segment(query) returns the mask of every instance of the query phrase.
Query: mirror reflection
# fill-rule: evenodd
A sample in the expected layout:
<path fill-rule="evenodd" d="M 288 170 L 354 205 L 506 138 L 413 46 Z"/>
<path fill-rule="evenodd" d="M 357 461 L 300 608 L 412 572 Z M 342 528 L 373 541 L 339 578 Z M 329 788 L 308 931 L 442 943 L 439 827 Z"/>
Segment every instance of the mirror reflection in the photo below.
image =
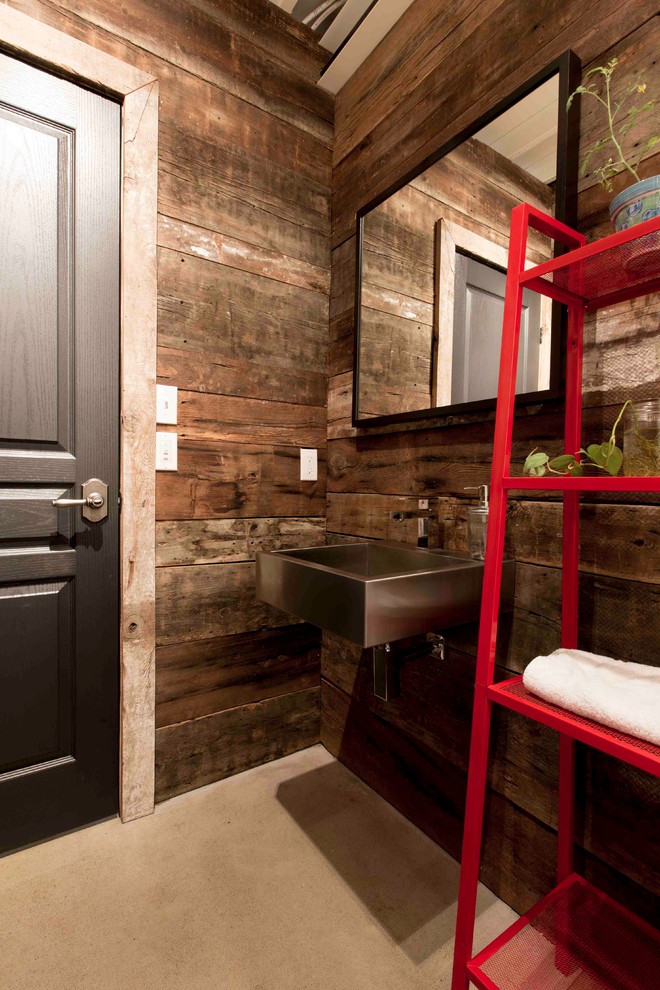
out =
<path fill-rule="evenodd" d="M 545 212 L 554 214 L 558 151 L 559 77 L 557 73 L 363 216 L 357 377 L 355 421 L 490 400 L 496 396 L 511 208 L 528 201 Z M 552 303 L 529 291 L 525 294 L 517 386 L 519 392 L 536 393 L 550 388 L 552 359 Z M 537 264 L 551 257 L 550 240 L 536 234 L 527 247 L 527 265 Z"/>

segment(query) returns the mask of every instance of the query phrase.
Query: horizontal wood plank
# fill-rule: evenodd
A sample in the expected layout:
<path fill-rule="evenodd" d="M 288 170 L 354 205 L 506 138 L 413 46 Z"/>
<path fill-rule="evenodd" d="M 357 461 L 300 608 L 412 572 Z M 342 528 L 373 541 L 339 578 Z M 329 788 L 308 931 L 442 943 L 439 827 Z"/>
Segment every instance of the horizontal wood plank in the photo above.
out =
<path fill-rule="evenodd" d="M 228 776 L 282 757 L 315 744 L 319 737 L 319 689 L 315 687 L 301 691 L 157 729 L 156 734 L 156 802 L 161 801 Z"/>
<path fill-rule="evenodd" d="M 202 566 L 181 566 L 156 568 L 157 603 L 156 608 L 156 644 L 162 645 L 214 638 L 220 636 L 286 626 L 297 622 L 294 617 L 258 600 L 255 591 L 256 570 L 253 561 L 227 564 L 210 564 Z"/>
<path fill-rule="evenodd" d="M 300 480 L 300 457 L 298 447 L 212 441 L 180 441 L 178 445 L 178 472 L 158 472 L 156 484 L 156 517 L 160 520 L 289 516 L 316 517 L 325 515 L 325 455 L 323 449 L 318 450 L 319 479 L 315 482 Z"/>
<path fill-rule="evenodd" d="M 328 418 L 328 440 L 347 438 L 357 435 L 357 429 L 352 426 L 353 388 L 353 371 L 348 371 L 331 377 L 328 381 L 327 406 Z"/>
<path fill-rule="evenodd" d="M 219 712 L 319 686 L 320 637 L 318 629 L 306 624 L 196 641 L 198 642 L 159 647 L 156 656 L 156 726 L 170 725 Z"/>
<path fill-rule="evenodd" d="M 412 7 L 407 9 L 378 47 L 365 61 L 357 72 L 350 77 L 337 95 L 334 160 L 337 164 L 373 130 L 376 125 L 389 113 L 391 106 L 399 97 L 401 87 L 413 85 L 450 54 L 463 37 L 472 30 L 475 22 L 472 14 L 481 4 L 476 0 L 461 0 L 450 10 L 437 4 L 434 0 L 419 0 Z M 485 17 L 494 8 L 488 3 L 484 12 Z"/>
<path fill-rule="evenodd" d="M 602 505 L 583 505 L 580 512 L 580 569 L 595 573 L 656 584 L 660 573 L 660 506 Z M 540 564 L 561 566 L 561 506 L 554 503 L 542 503 L 530 501 L 513 501 L 508 513 L 507 540 L 509 552 L 517 559 Z"/>
<path fill-rule="evenodd" d="M 354 309 L 351 308 L 347 311 L 331 318 L 328 354 L 328 375 L 337 375 L 348 372 L 352 372 L 354 357 L 354 326 L 355 322 Z"/>
<path fill-rule="evenodd" d="M 242 103 L 231 104 L 226 95 L 213 88 L 203 89 L 197 80 L 190 84 L 189 77 L 179 74 L 177 89 L 166 92 L 169 112 L 165 117 L 159 151 L 161 169 L 193 184 L 192 188 L 207 191 L 209 204 L 219 195 L 252 208 L 255 226 L 245 228 L 245 239 L 256 244 L 268 213 L 305 231 L 326 235 L 324 254 L 328 251 L 327 237 L 330 219 L 328 154 L 325 148 L 306 139 L 302 132 L 292 127 L 283 127 L 267 115 L 245 109 L 238 120 L 224 124 L 228 111 L 241 114 Z M 222 224 L 232 220 L 212 211 L 213 223 L 202 225 L 227 232 Z M 278 142 L 290 143 L 294 157 L 286 155 L 282 148 L 271 147 Z M 209 126 L 216 116 L 222 121 L 222 128 Z M 198 100 L 192 110 L 186 102 L 186 97 Z M 232 134 L 236 134 L 237 140 L 231 141 Z"/>
<path fill-rule="evenodd" d="M 233 34 L 238 34 L 246 38 L 261 51 L 266 59 L 275 54 L 280 61 L 293 67 L 314 85 L 327 59 L 326 50 L 320 45 L 316 36 L 306 25 L 294 20 L 275 4 L 267 7 L 258 0 L 225 0 L 220 4 L 215 0 L 187 0 L 194 6 L 205 12 Z"/>
<path fill-rule="evenodd" d="M 179 348 L 186 347 L 237 359 L 324 372 L 326 365 L 328 299 L 322 292 L 313 292 L 168 249 L 159 248 L 159 344 Z"/>
<path fill-rule="evenodd" d="M 420 423 L 402 424 L 403 428 L 394 430 L 390 427 L 361 427 L 354 436 L 328 442 L 328 487 L 333 492 L 414 495 L 426 497 L 440 493 L 444 496 L 464 496 L 464 486 L 483 484 L 491 477 L 494 412 L 431 419 L 420 428 Z M 512 473 L 521 473 L 525 458 L 535 447 L 552 455 L 562 452 L 563 414 L 559 403 L 548 402 L 539 407 L 522 408 L 516 419 L 512 449 Z M 587 406 L 583 411 L 583 438 L 588 443 L 607 439 L 621 406 Z M 598 500 L 604 502 L 621 500 L 621 496 L 598 493 Z M 654 503 L 658 498 L 653 492 L 643 497 L 646 503 Z"/>
<path fill-rule="evenodd" d="M 174 385 L 183 390 L 260 399 L 269 399 L 275 395 L 285 395 L 288 402 L 312 406 L 323 406 L 326 400 L 327 380 L 325 374 L 298 369 L 294 366 L 287 368 L 270 364 L 260 364 L 247 360 L 238 360 L 185 348 L 173 348 L 161 346 L 158 350 L 158 380 L 163 383 Z"/>
<path fill-rule="evenodd" d="M 290 17 L 285 10 L 273 5 L 268 6 L 258 0 L 223 0 L 222 5 L 215 0 L 188 0 L 195 6 L 208 12 L 210 16 L 220 20 L 227 29 L 247 37 L 261 49 L 266 57 L 272 52 L 276 53 L 278 58 L 293 66 L 314 84 L 327 60 L 327 51 L 319 43 L 317 38 L 307 26 Z"/>
<path fill-rule="evenodd" d="M 331 319 L 338 314 L 342 314 L 354 305 L 356 268 L 355 261 L 355 237 L 352 238 L 332 251 L 332 268 L 330 302 L 329 314 Z"/>
<path fill-rule="evenodd" d="M 265 630 L 158 648 L 156 678 L 156 727 L 172 724 L 319 686 L 320 634 L 316 628 L 305 624 L 273 630 Z"/>
<path fill-rule="evenodd" d="M 256 550 L 272 550 L 319 545 L 325 542 L 325 519 L 260 518 L 256 519 L 215 519 L 156 522 L 156 566 L 204 564 L 255 560 Z"/>
<path fill-rule="evenodd" d="M 413 497 L 399 497 L 352 495 L 337 495 L 329 492 L 327 499 L 327 529 L 329 533 L 362 537 L 371 539 L 410 543 L 416 545 L 418 537 L 418 519 L 414 517 L 401 519 L 393 519 L 395 513 L 411 514 L 419 511 L 419 500 Z M 429 500 L 429 545 L 438 546 L 440 541 L 435 500 Z"/>
<path fill-rule="evenodd" d="M 281 401 L 271 401 L 242 397 L 180 391 L 178 397 L 178 416 L 177 433 L 184 440 L 223 441 L 251 444 L 259 443 L 321 448 L 325 445 L 327 415 L 325 407 L 308 406 Z"/>
<path fill-rule="evenodd" d="M 162 215 L 208 229 L 214 230 L 272 253 L 278 253 L 316 267 L 328 267 L 329 248 L 325 219 L 320 217 L 314 226 L 303 221 L 304 214 L 300 208 L 276 208 L 267 203 L 259 202 L 253 191 L 245 192 L 216 176 L 211 165 L 201 169 L 196 160 L 188 161 L 177 153 L 174 161 L 160 159 L 158 208 Z"/>
<path fill-rule="evenodd" d="M 274 250 L 268 250 L 249 242 L 212 230 L 165 216 L 160 216 L 158 222 L 158 242 L 159 246 L 285 283 L 329 295 L 330 275 L 327 268 L 307 263 Z"/>

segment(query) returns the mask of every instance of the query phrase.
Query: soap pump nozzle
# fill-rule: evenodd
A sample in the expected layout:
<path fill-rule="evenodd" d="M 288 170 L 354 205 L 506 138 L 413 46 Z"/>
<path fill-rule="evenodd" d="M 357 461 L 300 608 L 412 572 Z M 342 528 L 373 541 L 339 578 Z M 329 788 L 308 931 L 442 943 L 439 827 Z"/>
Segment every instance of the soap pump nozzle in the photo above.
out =
<path fill-rule="evenodd" d="M 468 486 L 464 487 L 464 490 L 468 491 L 477 491 L 479 496 L 479 507 L 482 508 L 488 509 L 489 503 L 489 487 L 486 483 L 478 486 Z"/>

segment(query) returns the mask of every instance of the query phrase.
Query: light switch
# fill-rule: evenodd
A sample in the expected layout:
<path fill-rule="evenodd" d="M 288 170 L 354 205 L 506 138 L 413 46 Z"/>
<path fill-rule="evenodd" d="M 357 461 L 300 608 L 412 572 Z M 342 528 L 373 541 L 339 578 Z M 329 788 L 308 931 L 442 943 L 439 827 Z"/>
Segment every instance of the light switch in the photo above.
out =
<path fill-rule="evenodd" d="M 177 471 L 177 434 L 166 432 L 156 432 L 156 470 Z"/>
<path fill-rule="evenodd" d="M 162 424 L 177 425 L 177 394 L 178 390 L 176 386 L 156 384 L 156 423 Z"/>
<path fill-rule="evenodd" d="M 300 466 L 300 479 L 304 481 L 315 481 L 318 477 L 318 468 L 317 449 L 300 448 L 300 455 L 301 459 Z"/>

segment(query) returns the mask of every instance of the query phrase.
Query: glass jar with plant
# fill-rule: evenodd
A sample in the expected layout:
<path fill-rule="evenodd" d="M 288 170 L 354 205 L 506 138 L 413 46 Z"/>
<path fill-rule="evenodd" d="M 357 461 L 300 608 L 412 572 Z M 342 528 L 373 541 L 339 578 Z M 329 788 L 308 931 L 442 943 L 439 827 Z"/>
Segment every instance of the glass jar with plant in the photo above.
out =
<path fill-rule="evenodd" d="M 552 457 L 536 448 L 527 456 L 523 466 L 523 474 L 535 477 L 542 477 L 548 473 L 557 475 L 578 477 L 590 472 L 603 472 L 611 476 L 617 476 L 623 466 L 626 476 L 660 476 L 660 400 L 645 401 L 634 406 L 632 400 L 627 400 L 620 409 L 607 441 L 588 445 L 573 454 L 568 453 Z M 623 452 L 616 442 L 616 432 L 623 419 L 625 427 Z"/>
<path fill-rule="evenodd" d="M 631 405 L 627 411 L 624 423 L 624 471 L 625 475 L 644 476 L 660 476 L 660 399 L 651 399 Z"/>
<path fill-rule="evenodd" d="M 592 174 L 607 191 L 612 191 L 614 177 L 625 171 L 634 181 L 613 199 L 608 209 L 615 232 L 660 215 L 660 175 L 653 175 L 644 179 L 640 178 L 639 169 L 641 162 L 656 145 L 660 144 L 660 133 L 651 133 L 639 142 L 635 152 L 625 152 L 626 139 L 634 127 L 638 132 L 644 123 L 653 131 L 657 125 L 654 113 L 658 101 L 654 98 L 646 98 L 646 84 L 639 79 L 623 88 L 619 97 L 615 99 L 612 92 L 612 78 L 620 62 L 614 57 L 606 65 L 593 68 L 585 76 L 582 83 L 569 97 L 567 107 L 579 95 L 598 102 L 606 119 L 606 132 L 586 150 L 581 167 L 581 175 Z"/>

